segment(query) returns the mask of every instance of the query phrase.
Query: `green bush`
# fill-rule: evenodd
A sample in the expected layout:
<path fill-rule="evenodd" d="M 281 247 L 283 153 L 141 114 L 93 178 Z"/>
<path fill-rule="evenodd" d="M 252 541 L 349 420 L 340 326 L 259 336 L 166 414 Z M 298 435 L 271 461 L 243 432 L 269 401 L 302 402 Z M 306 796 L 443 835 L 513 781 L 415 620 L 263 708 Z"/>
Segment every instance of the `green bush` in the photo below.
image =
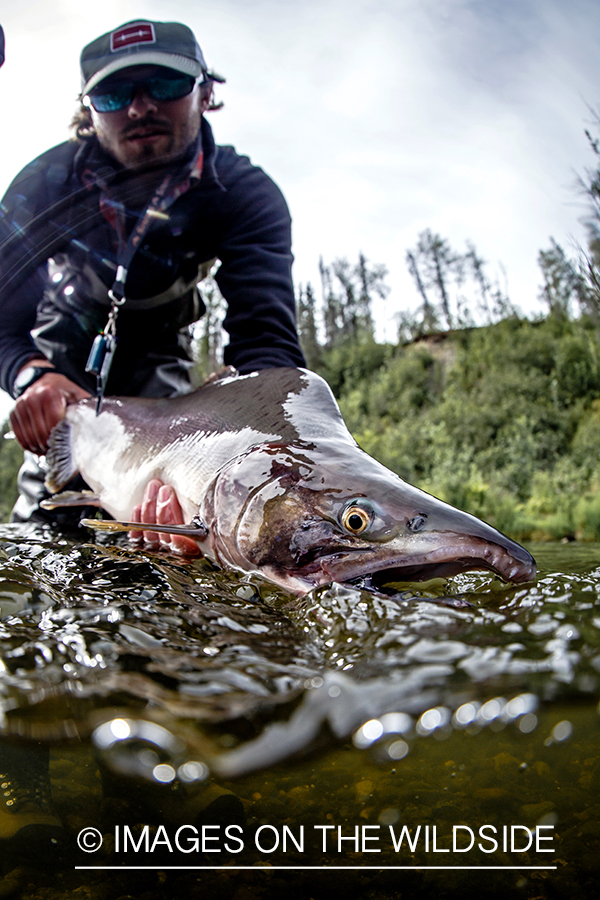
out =
<path fill-rule="evenodd" d="M 16 479 L 19 468 L 23 460 L 23 451 L 14 439 L 5 440 L 3 436 L 9 431 L 9 427 L 5 424 L 0 435 L 0 522 L 6 522 L 17 498 Z"/>
<path fill-rule="evenodd" d="M 467 329 L 379 352 L 368 361 L 369 346 L 345 347 L 346 368 L 341 378 L 341 358 L 336 347 L 335 366 L 336 376 L 333 386 L 350 429 L 363 448 L 411 483 L 494 524 L 499 529 L 520 538 L 600 540 L 600 344 L 591 320 L 583 318 L 572 320 L 554 315 L 534 322 L 513 317 L 488 327 Z"/>

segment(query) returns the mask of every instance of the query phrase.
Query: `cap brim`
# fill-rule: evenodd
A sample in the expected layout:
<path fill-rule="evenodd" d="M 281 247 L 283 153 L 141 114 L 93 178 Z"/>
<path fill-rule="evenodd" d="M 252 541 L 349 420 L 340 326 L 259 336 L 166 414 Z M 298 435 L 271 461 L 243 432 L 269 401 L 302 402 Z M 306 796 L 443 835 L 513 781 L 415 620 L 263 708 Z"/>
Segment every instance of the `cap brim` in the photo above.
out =
<path fill-rule="evenodd" d="M 85 96 L 104 79 L 117 72 L 124 69 L 142 65 L 154 65 L 168 68 L 196 78 L 203 74 L 204 70 L 199 62 L 184 56 L 156 51 L 147 50 L 134 54 L 130 54 L 114 60 L 97 72 L 87 81 L 82 90 L 81 95 Z"/>

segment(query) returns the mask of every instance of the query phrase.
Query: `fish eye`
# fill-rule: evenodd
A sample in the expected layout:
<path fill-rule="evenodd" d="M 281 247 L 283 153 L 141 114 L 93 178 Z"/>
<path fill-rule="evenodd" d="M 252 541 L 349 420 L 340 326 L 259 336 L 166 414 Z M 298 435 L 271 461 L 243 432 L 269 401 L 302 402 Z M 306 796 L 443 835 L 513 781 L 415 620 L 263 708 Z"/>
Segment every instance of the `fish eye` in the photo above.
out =
<path fill-rule="evenodd" d="M 415 533 L 419 531 L 423 528 L 426 523 L 427 519 L 427 514 L 419 514 L 411 518 L 407 523 L 407 529 L 412 532 Z"/>
<path fill-rule="evenodd" d="M 351 503 L 343 512 L 341 518 L 342 525 L 346 530 L 355 535 L 361 534 L 367 529 L 371 522 L 372 516 L 372 511 L 364 508 L 355 503 Z"/>

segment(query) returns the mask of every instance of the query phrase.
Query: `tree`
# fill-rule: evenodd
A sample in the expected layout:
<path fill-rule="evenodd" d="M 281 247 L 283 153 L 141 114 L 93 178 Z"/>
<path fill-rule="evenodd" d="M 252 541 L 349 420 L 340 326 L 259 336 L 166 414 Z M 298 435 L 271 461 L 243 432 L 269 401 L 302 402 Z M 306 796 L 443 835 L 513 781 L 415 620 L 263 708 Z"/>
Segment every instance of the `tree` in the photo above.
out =
<path fill-rule="evenodd" d="M 588 203 L 588 213 L 584 220 L 588 231 L 588 242 L 592 261 L 595 267 L 600 266 L 600 141 L 593 136 L 590 130 L 586 128 L 585 133 L 592 151 L 596 159 L 593 167 L 587 169 L 580 181 L 580 185 L 587 197 Z M 594 110 L 590 110 L 594 120 L 594 124 L 596 128 L 600 126 L 600 115 Z"/>
<path fill-rule="evenodd" d="M 423 303 L 415 315 L 402 313 L 400 327 L 401 334 L 409 332 L 415 337 L 443 328 L 449 329 L 472 326 L 479 320 L 489 324 L 515 312 L 507 297 L 497 284 L 493 286 L 485 272 L 485 263 L 471 242 L 467 242 L 467 252 L 463 254 L 454 251 L 447 240 L 427 229 L 419 234 L 416 247 L 407 251 L 405 261 Z M 465 286 L 470 289 L 465 293 Z"/>
<path fill-rule="evenodd" d="M 385 282 L 387 268 L 380 264 L 371 264 L 361 252 L 356 265 L 351 264 L 347 258 L 338 258 L 329 266 L 325 265 L 321 257 L 319 264 L 322 288 L 323 316 L 325 335 L 325 346 L 329 348 L 346 339 L 373 338 L 372 302 L 375 297 L 385 298 L 390 291 Z"/>
<path fill-rule="evenodd" d="M 344 322 L 343 311 L 340 299 L 334 292 L 332 274 L 331 269 L 325 265 L 321 256 L 319 260 L 319 270 L 321 282 L 322 296 L 323 318 L 325 337 L 325 347 L 333 347 L 338 337 L 344 330 Z"/>
<path fill-rule="evenodd" d="M 586 278 L 573 261 L 569 260 L 561 246 L 552 238 L 549 250 L 538 252 L 538 263 L 541 269 L 544 281 L 539 293 L 540 299 L 547 303 L 550 313 L 563 318 L 570 318 L 573 300 L 578 301 L 581 307 L 585 308 L 587 293 Z"/>
<path fill-rule="evenodd" d="M 475 246 L 471 241 L 466 241 L 467 252 L 464 256 L 464 261 L 466 277 L 473 280 L 477 297 L 477 305 L 484 324 L 491 324 L 516 315 L 516 311 L 509 299 L 507 294 L 503 292 L 498 281 L 494 283 L 490 282 L 485 271 L 485 261 L 479 256 Z"/>
<path fill-rule="evenodd" d="M 408 267 L 423 301 L 423 324 L 428 327 L 427 323 L 440 322 L 444 327 L 451 329 L 458 323 L 451 309 L 450 288 L 452 281 L 462 282 L 462 257 L 452 251 L 448 242 L 439 235 L 428 229 L 420 233 L 416 249 L 407 251 L 406 258 Z"/>
<path fill-rule="evenodd" d="M 297 311 L 298 334 L 301 346 L 305 356 L 308 368 L 313 370 L 319 367 L 321 359 L 321 348 L 318 337 L 316 310 L 316 300 L 312 286 L 309 282 L 305 288 L 299 284 L 296 303 Z"/>
<path fill-rule="evenodd" d="M 585 133 L 595 159 L 595 165 L 586 170 L 583 177 L 579 178 L 580 188 L 587 198 L 588 208 L 584 221 L 588 234 L 588 252 L 581 250 L 579 270 L 583 277 L 584 288 L 579 299 L 582 309 L 598 322 L 600 318 L 600 140 L 594 137 L 590 130 L 586 129 Z M 600 127 L 600 115 L 595 110 L 590 109 L 596 128 Z"/>
<path fill-rule="evenodd" d="M 17 499 L 18 493 L 16 485 L 18 471 L 23 461 L 23 451 L 15 439 L 7 440 L 2 436 L 9 431 L 9 423 L 4 423 L 0 430 L 0 522 L 8 521 L 11 510 Z"/>

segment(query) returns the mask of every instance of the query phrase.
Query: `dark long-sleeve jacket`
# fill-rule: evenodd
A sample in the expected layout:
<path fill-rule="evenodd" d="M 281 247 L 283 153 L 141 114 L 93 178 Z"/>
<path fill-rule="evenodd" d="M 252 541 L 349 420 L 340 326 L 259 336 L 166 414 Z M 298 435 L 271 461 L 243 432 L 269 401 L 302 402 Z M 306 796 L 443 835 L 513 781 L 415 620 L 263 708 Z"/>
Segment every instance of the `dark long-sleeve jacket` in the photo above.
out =
<path fill-rule="evenodd" d="M 244 372 L 267 367 L 304 365 L 296 334 L 289 211 L 280 190 L 264 172 L 229 146 L 215 146 L 210 126 L 203 118 L 201 132 L 187 159 L 177 164 L 184 169 L 167 210 L 153 219 L 132 260 L 126 283 L 126 303 L 118 314 L 118 346 L 106 393 L 157 396 L 185 390 L 189 360 L 189 327 L 205 310 L 195 287 L 202 267 L 220 260 L 216 280 L 228 306 L 223 325 L 230 335 L 224 361 Z M 110 305 L 109 294 L 126 240 L 165 170 L 140 176 L 118 166 L 94 138 L 82 144 L 67 142 L 52 149 L 27 166 L 12 183 L 0 205 L 0 387 L 11 393 L 18 370 L 41 351 L 64 374 L 92 392 L 96 381 L 83 371 L 93 339 L 106 323 Z M 201 148 L 204 159 L 200 179 L 187 179 Z"/>

